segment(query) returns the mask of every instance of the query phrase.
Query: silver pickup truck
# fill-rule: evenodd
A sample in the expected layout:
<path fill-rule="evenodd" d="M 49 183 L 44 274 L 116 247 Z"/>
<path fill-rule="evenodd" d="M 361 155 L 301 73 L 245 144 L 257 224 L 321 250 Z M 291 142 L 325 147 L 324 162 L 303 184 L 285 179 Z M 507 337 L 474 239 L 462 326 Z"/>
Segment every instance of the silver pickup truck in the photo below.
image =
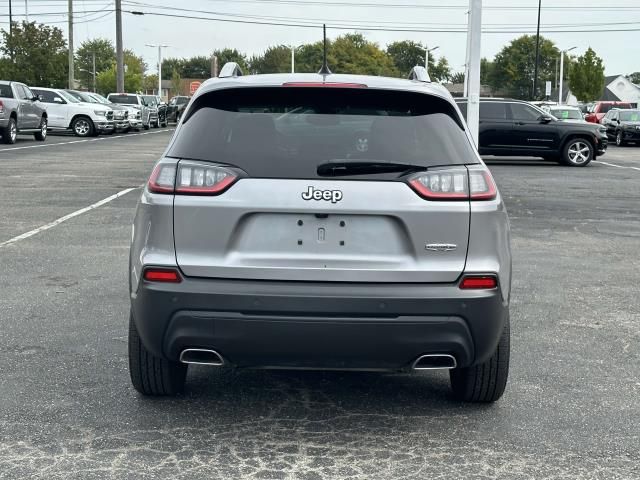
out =
<path fill-rule="evenodd" d="M 44 106 L 36 95 L 25 85 L 19 82 L 5 81 L 0 80 L 0 131 L 3 143 L 14 144 L 18 134 L 34 134 L 35 140 L 44 141 L 47 135 L 47 126 L 48 116 Z"/>

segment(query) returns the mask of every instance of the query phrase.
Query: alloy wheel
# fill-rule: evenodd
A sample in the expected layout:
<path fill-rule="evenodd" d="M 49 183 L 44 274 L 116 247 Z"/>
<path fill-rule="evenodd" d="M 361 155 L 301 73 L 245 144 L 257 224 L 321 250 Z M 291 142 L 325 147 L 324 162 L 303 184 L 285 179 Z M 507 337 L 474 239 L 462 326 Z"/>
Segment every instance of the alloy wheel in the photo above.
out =
<path fill-rule="evenodd" d="M 623 133 L 619 132 L 618 133 L 616 136 L 616 144 L 617 146 L 621 146 L 622 144 L 622 134 Z"/>
<path fill-rule="evenodd" d="M 89 134 L 90 130 L 90 126 L 87 120 L 81 119 L 80 119 L 76 121 L 75 126 L 75 133 L 80 136 L 85 136 Z"/>
<path fill-rule="evenodd" d="M 571 163 L 578 165 L 582 164 L 586 162 L 590 159 L 591 152 L 590 148 L 586 143 L 578 141 L 570 145 L 568 149 L 568 156 Z"/>
<path fill-rule="evenodd" d="M 10 127 L 9 135 L 10 135 L 11 142 L 13 143 L 16 141 L 17 135 L 17 126 L 15 122 L 11 122 Z"/>

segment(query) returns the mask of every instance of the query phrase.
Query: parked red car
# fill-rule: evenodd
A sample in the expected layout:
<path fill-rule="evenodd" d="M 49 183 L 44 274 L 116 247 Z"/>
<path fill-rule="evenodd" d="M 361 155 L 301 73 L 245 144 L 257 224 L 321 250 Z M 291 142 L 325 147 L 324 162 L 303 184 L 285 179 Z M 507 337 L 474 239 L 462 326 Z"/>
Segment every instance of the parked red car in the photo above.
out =
<path fill-rule="evenodd" d="M 614 108 L 621 109 L 631 109 L 633 108 L 631 104 L 626 102 L 606 101 L 599 101 L 590 105 L 588 112 L 585 117 L 585 121 L 592 123 L 602 123 L 602 119 L 603 119 L 607 112 Z"/>

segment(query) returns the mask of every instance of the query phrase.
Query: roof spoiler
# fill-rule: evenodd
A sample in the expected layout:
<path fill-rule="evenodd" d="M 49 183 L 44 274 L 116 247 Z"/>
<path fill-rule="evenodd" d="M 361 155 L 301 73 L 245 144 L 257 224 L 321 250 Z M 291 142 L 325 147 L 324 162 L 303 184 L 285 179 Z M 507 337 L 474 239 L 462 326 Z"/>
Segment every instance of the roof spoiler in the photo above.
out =
<path fill-rule="evenodd" d="M 244 75 L 240 67 L 237 63 L 233 62 L 226 62 L 219 74 L 219 78 L 233 78 L 238 77 Z"/>
<path fill-rule="evenodd" d="M 427 83 L 431 83 L 430 77 L 425 67 L 419 66 L 414 66 L 410 73 L 409 78 L 411 80 L 423 82 Z"/>

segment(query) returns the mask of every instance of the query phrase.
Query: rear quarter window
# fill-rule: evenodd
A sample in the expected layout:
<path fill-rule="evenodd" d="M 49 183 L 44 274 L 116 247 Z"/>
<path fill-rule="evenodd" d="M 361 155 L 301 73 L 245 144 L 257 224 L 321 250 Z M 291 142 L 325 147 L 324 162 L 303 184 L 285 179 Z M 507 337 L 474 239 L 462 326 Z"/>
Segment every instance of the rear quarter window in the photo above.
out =
<path fill-rule="evenodd" d="M 217 90 L 196 98 L 168 152 L 168 156 L 227 164 L 243 170 L 253 177 L 272 178 L 318 178 L 317 166 L 332 161 L 374 161 L 412 163 L 425 167 L 477 163 L 477 158 L 454 106 L 446 100 L 426 94 L 380 90 L 300 87 L 267 87 Z"/>
<path fill-rule="evenodd" d="M 1 85 L 0 86 L 0 97 L 3 98 L 14 98 L 13 92 L 10 85 L 3 84 Z"/>

